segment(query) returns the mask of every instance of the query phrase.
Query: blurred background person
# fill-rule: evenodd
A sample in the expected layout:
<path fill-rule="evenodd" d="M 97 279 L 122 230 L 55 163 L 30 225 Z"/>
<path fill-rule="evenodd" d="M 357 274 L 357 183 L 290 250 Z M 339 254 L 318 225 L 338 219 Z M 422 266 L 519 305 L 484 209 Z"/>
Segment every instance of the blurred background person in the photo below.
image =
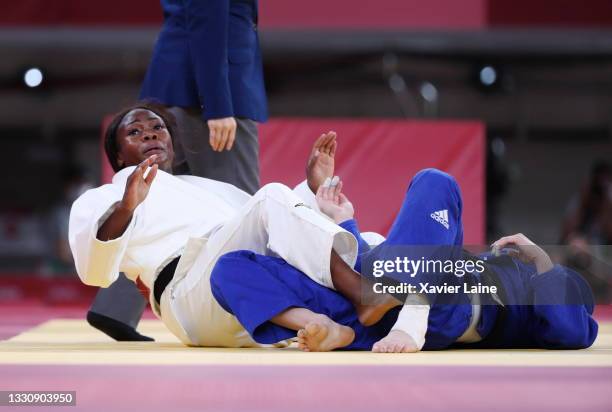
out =
<path fill-rule="evenodd" d="M 595 296 L 602 301 L 608 301 L 612 298 L 611 294 L 612 286 L 612 275 L 609 270 L 612 260 L 612 255 L 610 248 L 612 241 L 612 168 L 609 162 L 604 160 L 599 160 L 593 164 L 588 177 L 578 193 L 574 194 L 568 205 L 562 225 L 561 243 L 568 246 L 565 255 L 567 265 L 581 271 L 593 287 Z"/>
<path fill-rule="evenodd" d="M 592 165 L 589 177 L 578 193 L 574 195 L 569 204 L 563 223 L 561 242 L 568 243 L 584 241 L 594 245 L 603 245 L 612 244 L 612 167 L 608 161 L 600 160 Z"/>

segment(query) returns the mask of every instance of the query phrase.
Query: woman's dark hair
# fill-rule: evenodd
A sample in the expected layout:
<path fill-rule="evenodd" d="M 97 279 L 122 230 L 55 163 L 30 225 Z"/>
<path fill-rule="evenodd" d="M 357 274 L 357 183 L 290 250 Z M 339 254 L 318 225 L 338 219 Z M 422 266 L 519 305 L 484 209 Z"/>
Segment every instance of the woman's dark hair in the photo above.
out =
<path fill-rule="evenodd" d="M 119 150 L 119 144 L 117 140 L 117 134 L 119 126 L 126 115 L 133 110 L 138 109 L 143 109 L 148 110 L 156 114 L 163 120 L 172 139 L 175 135 L 176 123 L 175 118 L 163 105 L 150 101 L 141 101 L 127 107 L 115 114 L 112 120 L 106 130 L 104 140 L 104 147 L 107 158 L 113 170 L 116 172 L 126 166 L 120 166 L 117 159 Z"/>

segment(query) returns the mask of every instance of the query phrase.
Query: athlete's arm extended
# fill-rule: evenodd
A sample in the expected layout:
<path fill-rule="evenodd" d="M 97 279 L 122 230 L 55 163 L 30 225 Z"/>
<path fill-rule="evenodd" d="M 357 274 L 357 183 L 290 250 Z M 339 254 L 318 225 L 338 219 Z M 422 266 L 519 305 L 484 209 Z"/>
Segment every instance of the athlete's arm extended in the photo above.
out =
<path fill-rule="evenodd" d="M 144 176 L 145 172 L 155 159 L 156 155 L 152 155 L 139 164 L 128 178 L 123 198 L 98 230 L 96 238 L 103 241 L 113 240 L 121 236 L 127 228 L 132 218 L 134 211 L 139 204 L 143 202 L 147 195 L 158 168 L 158 164 L 153 164 L 148 174 Z"/>

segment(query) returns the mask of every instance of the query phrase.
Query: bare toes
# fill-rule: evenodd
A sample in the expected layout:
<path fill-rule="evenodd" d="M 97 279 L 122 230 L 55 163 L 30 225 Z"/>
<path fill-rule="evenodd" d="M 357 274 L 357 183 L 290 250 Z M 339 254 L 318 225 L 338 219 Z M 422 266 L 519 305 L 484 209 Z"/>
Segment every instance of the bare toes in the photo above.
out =
<path fill-rule="evenodd" d="M 315 323 L 312 323 L 307 325 L 305 330 L 305 334 L 310 335 L 315 335 L 319 333 L 321 329 L 319 325 Z"/>

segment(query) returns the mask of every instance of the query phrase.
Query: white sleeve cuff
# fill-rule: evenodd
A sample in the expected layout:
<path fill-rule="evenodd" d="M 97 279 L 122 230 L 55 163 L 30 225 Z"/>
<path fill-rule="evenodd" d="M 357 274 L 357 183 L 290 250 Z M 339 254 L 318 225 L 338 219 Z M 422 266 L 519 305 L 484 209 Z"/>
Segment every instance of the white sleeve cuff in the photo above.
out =
<path fill-rule="evenodd" d="M 304 180 L 293 189 L 293 192 L 307 205 L 317 212 L 321 213 L 317 203 L 315 194 L 311 190 L 308 185 L 306 180 Z"/>
<path fill-rule="evenodd" d="M 82 252 L 77 255 L 82 257 L 77 262 L 77 271 L 82 281 L 86 284 L 94 286 L 107 287 L 117 279 L 120 270 L 119 267 L 128 244 L 131 233 L 135 224 L 136 215 L 133 216 L 123 234 L 117 238 L 106 241 L 103 241 L 97 238 L 97 233 L 99 228 L 113 212 L 119 203 L 115 203 L 105 212 L 103 216 L 92 224 L 87 238 L 83 238 L 74 246 Z"/>

